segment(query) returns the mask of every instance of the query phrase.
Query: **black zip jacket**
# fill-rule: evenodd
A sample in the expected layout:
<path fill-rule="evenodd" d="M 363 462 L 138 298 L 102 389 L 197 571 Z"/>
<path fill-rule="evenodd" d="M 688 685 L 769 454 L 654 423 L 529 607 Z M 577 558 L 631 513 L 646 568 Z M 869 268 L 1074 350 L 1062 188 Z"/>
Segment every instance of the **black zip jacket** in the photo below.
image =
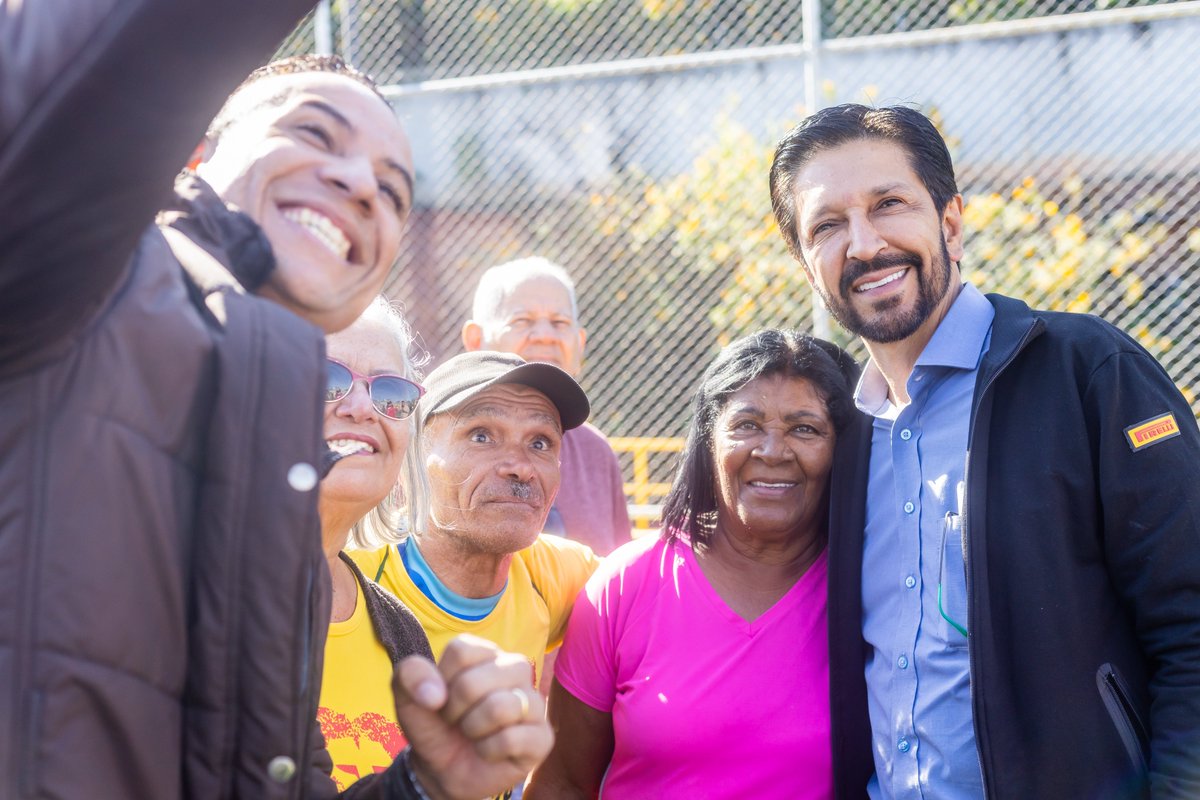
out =
<path fill-rule="evenodd" d="M 1129 337 L 1096 317 L 1031 310 L 1021 301 L 990 294 L 996 312 L 990 345 L 975 387 L 967 459 L 964 543 L 968 587 L 969 651 L 975 734 L 988 798 L 1067 800 L 1071 798 L 1200 798 L 1200 436 L 1193 413 L 1162 367 Z M 842 436 L 832 478 L 829 609 L 835 752 L 862 771 L 861 752 L 869 745 L 863 668 L 866 646 L 861 636 L 861 574 L 871 423 L 865 414 Z M 1135 449 L 1126 430 L 1171 414 L 1149 443 Z"/>

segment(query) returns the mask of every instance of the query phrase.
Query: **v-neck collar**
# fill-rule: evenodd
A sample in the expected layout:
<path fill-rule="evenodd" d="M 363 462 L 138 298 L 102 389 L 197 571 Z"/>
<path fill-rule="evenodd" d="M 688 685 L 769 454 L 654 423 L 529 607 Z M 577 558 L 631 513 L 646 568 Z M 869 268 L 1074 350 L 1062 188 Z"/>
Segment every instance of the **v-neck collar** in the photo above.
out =
<path fill-rule="evenodd" d="M 797 604 L 797 598 L 807 593 L 807 588 L 826 571 L 827 545 L 804 573 L 772 606 L 752 621 L 748 621 L 734 611 L 719 594 L 704 571 L 688 541 L 680 539 L 674 542 L 676 560 L 682 558 L 700 593 L 721 618 L 729 625 L 751 639 L 780 617 L 789 613 Z"/>

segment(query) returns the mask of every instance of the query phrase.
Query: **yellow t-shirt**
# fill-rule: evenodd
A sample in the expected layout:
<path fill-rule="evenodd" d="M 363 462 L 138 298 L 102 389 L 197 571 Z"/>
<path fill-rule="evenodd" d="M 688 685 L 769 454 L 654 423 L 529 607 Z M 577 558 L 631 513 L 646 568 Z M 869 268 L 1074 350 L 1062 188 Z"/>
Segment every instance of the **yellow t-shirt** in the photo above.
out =
<path fill-rule="evenodd" d="M 330 624 L 324 655 L 324 672 L 317 717 L 333 763 L 332 777 L 341 791 L 365 775 L 381 772 L 388 767 L 407 742 L 397 722 L 392 684 L 393 667 L 387 652 L 377 637 L 368 614 L 362 587 L 356 581 L 357 591 L 355 610 L 348 620 Z"/>
<path fill-rule="evenodd" d="M 510 564 L 508 583 L 499 602 L 487 617 L 476 621 L 462 620 L 444 611 L 423 594 L 410 578 L 399 554 L 393 547 L 377 583 L 398 597 L 415 614 L 427 634 L 435 659 L 439 658 L 450 640 L 461 633 L 469 633 L 491 641 L 504 650 L 525 655 L 533 670 L 533 686 L 538 685 L 546 652 L 560 644 L 575 598 L 601 560 L 585 545 L 553 535 L 540 535 L 532 546 L 516 554 Z M 374 579 L 388 549 L 382 548 L 372 551 L 354 551 L 349 553 L 367 577 Z"/>

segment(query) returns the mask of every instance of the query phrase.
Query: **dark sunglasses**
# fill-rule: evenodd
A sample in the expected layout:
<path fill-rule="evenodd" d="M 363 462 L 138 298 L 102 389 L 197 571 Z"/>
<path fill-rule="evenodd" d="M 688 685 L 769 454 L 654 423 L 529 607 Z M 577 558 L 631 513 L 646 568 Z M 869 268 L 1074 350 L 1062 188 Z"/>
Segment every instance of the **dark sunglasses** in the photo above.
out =
<path fill-rule="evenodd" d="M 340 401 L 350 393 L 356 381 L 366 381 L 369 396 L 375 409 L 384 417 L 398 420 L 407 418 L 412 414 L 418 401 L 425 391 L 419 384 L 397 375 L 384 374 L 373 376 L 366 376 L 355 372 L 346 365 L 331 358 L 327 358 L 327 381 L 325 399 L 327 403 Z"/>

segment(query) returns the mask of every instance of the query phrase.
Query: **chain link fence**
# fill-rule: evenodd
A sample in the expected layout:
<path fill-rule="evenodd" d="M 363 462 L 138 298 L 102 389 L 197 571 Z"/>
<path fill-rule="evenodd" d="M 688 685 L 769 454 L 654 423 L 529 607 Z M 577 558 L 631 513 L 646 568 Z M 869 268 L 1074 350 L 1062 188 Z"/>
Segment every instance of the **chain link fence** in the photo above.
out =
<path fill-rule="evenodd" d="M 766 176 L 775 141 L 810 109 L 843 101 L 914 104 L 933 116 L 951 145 L 967 208 L 965 275 L 983 288 L 1020 297 L 1037 307 L 1096 313 L 1125 329 L 1158 357 L 1200 414 L 1200 146 L 1200 2 L 1117 2 L 1066 0 L 479 0 L 470 2 L 338 0 L 320 9 L 297 30 L 283 51 L 339 51 L 380 79 L 414 142 L 419 190 L 404 255 L 387 292 L 402 303 L 436 360 L 455 353 L 477 277 L 489 266 L 523 255 L 542 255 L 563 264 L 576 278 L 588 347 L 583 383 L 594 401 L 594 422 L 612 437 L 679 436 L 686 430 L 689 398 L 700 373 L 722 343 L 766 325 L 814 329 L 862 353 L 858 345 L 815 311 L 800 268 L 787 254 L 771 218 Z M 662 481 L 674 453 L 651 453 L 653 473 Z"/>

